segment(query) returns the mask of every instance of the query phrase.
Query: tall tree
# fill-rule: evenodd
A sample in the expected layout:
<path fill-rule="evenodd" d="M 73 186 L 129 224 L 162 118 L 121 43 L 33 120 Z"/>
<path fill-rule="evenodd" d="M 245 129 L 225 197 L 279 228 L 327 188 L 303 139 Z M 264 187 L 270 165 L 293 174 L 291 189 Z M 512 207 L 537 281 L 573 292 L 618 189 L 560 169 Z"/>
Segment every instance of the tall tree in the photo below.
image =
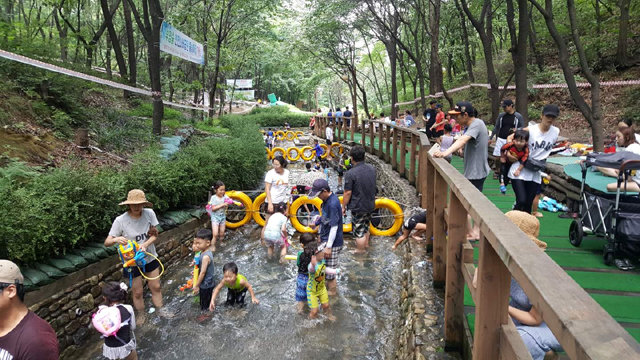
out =
<path fill-rule="evenodd" d="M 510 36 L 511 46 L 509 50 L 511 53 L 514 69 L 516 92 L 516 108 L 523 116 L 528 121 L 528 100 L 527 77 L 527 53 L 528 43 L 527 43 L 529 28 L 529 15 L 527 9 L 527 0 L 518 0 L 518 31 L 516 31 L 515 23 L 515 19 L 513 0 L 506 0 L 507 8 L 507 23 Z"/>

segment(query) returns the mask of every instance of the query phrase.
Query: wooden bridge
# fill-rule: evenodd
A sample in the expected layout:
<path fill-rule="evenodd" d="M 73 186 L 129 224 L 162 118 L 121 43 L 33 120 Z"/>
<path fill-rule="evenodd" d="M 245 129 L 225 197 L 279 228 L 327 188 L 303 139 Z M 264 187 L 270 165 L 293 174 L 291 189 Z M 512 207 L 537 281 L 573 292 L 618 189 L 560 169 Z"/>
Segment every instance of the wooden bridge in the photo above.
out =
<path fill-rule="evenodd" d="M 468 350 L 474 359 L 532 359 L 507 313 L 511 278 L 518 282 L 571 359 L 640 359 L 640 344 L 548 255 L 542 251 L 485 196 L 466 180 L 456 167 L 444 160 L 431 157 L 428 153 L 431 144 L 424 133 L 379 121 L 363 120 L 360 126 L 355 118 L 347 128 L 345 122 L 334 131 L 337 140 L 349 140 L 363 145 L 367 151 L 388 163 L 415 187 L 421 198 L 421 206 L 427 210 L 427 239 L 433 237 L 433 279 L 436 284 L 445 288 L 444 334 L 447 350 Z M 480 227 L 477 264 L 478 276 L 477 289 L 471 285 L 475 268 L 474 247 L 466 239 L 468 214 Z M 466 343 L 465 284 L 475 305 L 471 326 L 474 330 L 472 342 Z M 316 116 L 315 136 L 323 137 L 329 118 Z M 636 312 L 640 314 L 640 297 L 635 297 Z"/>

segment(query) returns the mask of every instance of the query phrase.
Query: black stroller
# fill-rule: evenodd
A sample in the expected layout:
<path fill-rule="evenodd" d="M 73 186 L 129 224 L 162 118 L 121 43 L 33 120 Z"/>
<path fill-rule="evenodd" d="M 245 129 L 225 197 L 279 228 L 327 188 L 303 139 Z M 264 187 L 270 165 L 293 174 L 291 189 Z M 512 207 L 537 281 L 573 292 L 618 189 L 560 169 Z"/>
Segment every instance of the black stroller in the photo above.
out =
<path fill-rule="evenodd" d="M 585 233 L 605 237 L 607 241 L 604 247 L 603 254 L 605 264 L 611 265 L 617 257 L 627 257 L 637 259 L 640 255 L 640 198 L 636 195 L 626 195 L 626 180 L 631 178 L 632 170 L 640 171 L 640 155 L 629 152 L 623 151 L 611 154 L 595 153 L 587 155 L 587 160 L 581 163 L 582 173 L 582 179 L 578 218 L 571 223 L 569 231 L 569 240 L 572 245 L 578 247 L 581 243 Z M 585 183 L 588 167 L 592 166 L 619 169 L 616 194 L 600 194 L 596 195 L 585 191 Z"/>

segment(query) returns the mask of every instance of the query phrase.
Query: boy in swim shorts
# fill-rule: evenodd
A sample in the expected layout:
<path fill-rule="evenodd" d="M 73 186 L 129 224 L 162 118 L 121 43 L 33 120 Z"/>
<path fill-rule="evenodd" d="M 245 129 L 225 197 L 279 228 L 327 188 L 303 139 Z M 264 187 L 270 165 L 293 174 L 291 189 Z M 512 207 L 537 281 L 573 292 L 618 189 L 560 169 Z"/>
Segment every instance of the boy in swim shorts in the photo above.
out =
<path fill-rule="evenodd" d="M 324 254 L 325 244 L 323 243 L 318 246 L 308 266 L 309 276 L 307 287 L 307 300 L 310 311 L 309 318 L 312 319 L 316 318 L 318 313 L 319 304 L 321 304 L 324 312 L 330 321 L 335 321 L 335 317 L 332 313 L 330 308 L 328 294 L 325 281 L 325 277 L 327 273 L 337 274 L 339 270 L 332 268 L 327 268 L 324 259 Z"/>
<path fill-rule="evenodd" d="M 420 239 L 417 234 L 420 234 L 426 230 L 426 211 L 420 211 L 404 221 L 402 234 L 396 241 L 392 247 L 392 250 L 395 250 L 403 241 L 409 237 L 410 233 L 414 230 L 417 231 L 411 236 L 415 239 Z"/>
<path fill-rule="evenodd" d="M 213 292 L 209 308 L 210 312 L 215 309 L 215 301 L 222 287 L 227 287 L 228 290 L 227 295 L 226 305 L 244 305 L 245 296 L 247 291 L 250 293 L 252 299 L 252 303 L 259 304 L 258 300 L 255 296 L 252 286 L 248 282 L 245 276 L 238 274 L 238 266 L 233 262 L 229 262 L 223 266 L 223 279 L 216 287 Z"/>

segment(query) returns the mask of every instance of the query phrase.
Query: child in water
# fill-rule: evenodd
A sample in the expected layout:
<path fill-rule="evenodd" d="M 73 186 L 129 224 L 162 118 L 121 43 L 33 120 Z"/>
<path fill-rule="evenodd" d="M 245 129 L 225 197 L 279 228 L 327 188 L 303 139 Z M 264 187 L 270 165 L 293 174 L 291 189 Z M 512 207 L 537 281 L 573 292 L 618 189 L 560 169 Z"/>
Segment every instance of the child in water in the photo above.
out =
<path fill-rule="evenodd" d="M 298 274 L 296 280 L 295 300 L 297 301 L 297 310 L 299 314 L 303 311 L 305 303 L 307 303 L 307 295 L 306 291 L 309 278 L 309 274 L 308 267 L 317 246 L 317 241 L 315 237 L 312 233 L 303 233 L 300 237 L 300 241 L 303 247 L 303 251 L 298 251 L 296 262 L 298 269 Z"/>
<path fill-rule="evenodd" d="M 229 262 L 223 266 L 223 280 L 218 284 L 214 290 L 209 307 L 210 312 L 215 310 L 215 301 L 219 293 L 223 287 L 228 287 L 226 305 L 244 305 L 245 296 L 247 291 L 250 293 L 252 299 L 252 303 L 259 304 L 259 300 L 256 298 L 252 287 L 247 280 L 245 276 L 238 274 L 238 266 L 233 262 Z"/>
<path fill-rule="evenodd" d="M 404 221 L 402 235 L 398 238 L 392 247 L 392 250 L 396 250 L 396 249 L 403 241 L 409 237 L 410 233 L 414 230 L 417 231 L 411 236 L 415 239 L 420 239 L 417 234 L 420 234 L 426 230 L 426 211 L 420 211 Z"/>
<path fill-rule="evenodd" d="M 136 341 L 133 331 L 136 325 L 134 312 L 132 306 L 124 303 L 127 298 L 127 287 L 125 283 L 109 282 L 103 285 L 102 292 L 107 307 L 116 306 L 120 313 L 120 327 L 114 336 L 106 336 L 104 339 L 103 352 L 103 356 L 111 360 L 121 359 L 130 360 L 137 360 Z"/>
<path fill-rule="evenodd" d="M 199 294 L 201 310 L 208 310 L 211 301 L 214 285 L 214 273 L 213 254 L 209 249 L 212 238 L 212 232 L 207 229 L 200 229 L 196 235 L 193 244 L 193 250 L 196 254 L 200 253 L 195 263 L 199 268 L 199 275 L 193 286 L 193 294 L 198 295 Z"/>
<path fill-rule="evenodd" d="M 520 129 L 515 131 L 512 143 L 511 141 L 502 146 L 500 160 L 501 164 L 500 179 L 500 190 L 502 194 L 506 194 L 506 186 L 509 180 L 508 175 L 511 164 L 516 161 L 520 161 L 520 165 L 514 172 L 514 176 L 519 176 L 529 155 L 528 143 L 529 137 L 529 132 L 525 130 Z"/>
<path fill-rule="evenodd" d="M 268 255 L 268 259 L 272 258 L 275 248 L 280 248 L 280 263 L 284 263 L 284 258 L 287 252 L 287 223 L 288 219 L 285 214 L 286 206 L 283 202 L 279 204 L 274 204 L 274 213 L 269 218 L 265 226 L 264 237 L 262 240 L 262 245 L 267 247 Z"/>
<path fill-rule="evenodd" d="M 309 318 L 312 319 L 316 318 L 319 310 L 319 301 L 322 306 L 324 312 L 330 321 L 335 321 L 335 317 L 331 312 L 325 280 L 326 274 L 336 274 L 340 271 L 337 269 L 325 267 L 324 254 L 325 244 L 323 243 L 316 248 L 308 266 L 309 277 L 307 285 L 307 300 L 310 311 Z"/>
<path fill-rule="evenodd" d="M 223 241 L 225 232 L 226 214 L 226 210 L 230 203 L 231 203 L 230 198 L 225 195 L 226 187 L 222 181 L 216 181 L 212 187 L 213 194 L 207 206 L 207 211 L 209 212 L 211 219 L 211 230 L 213 235 L 210 250 L 215 253 L 216 249 L 216 244 L 217 240 Z"/>

